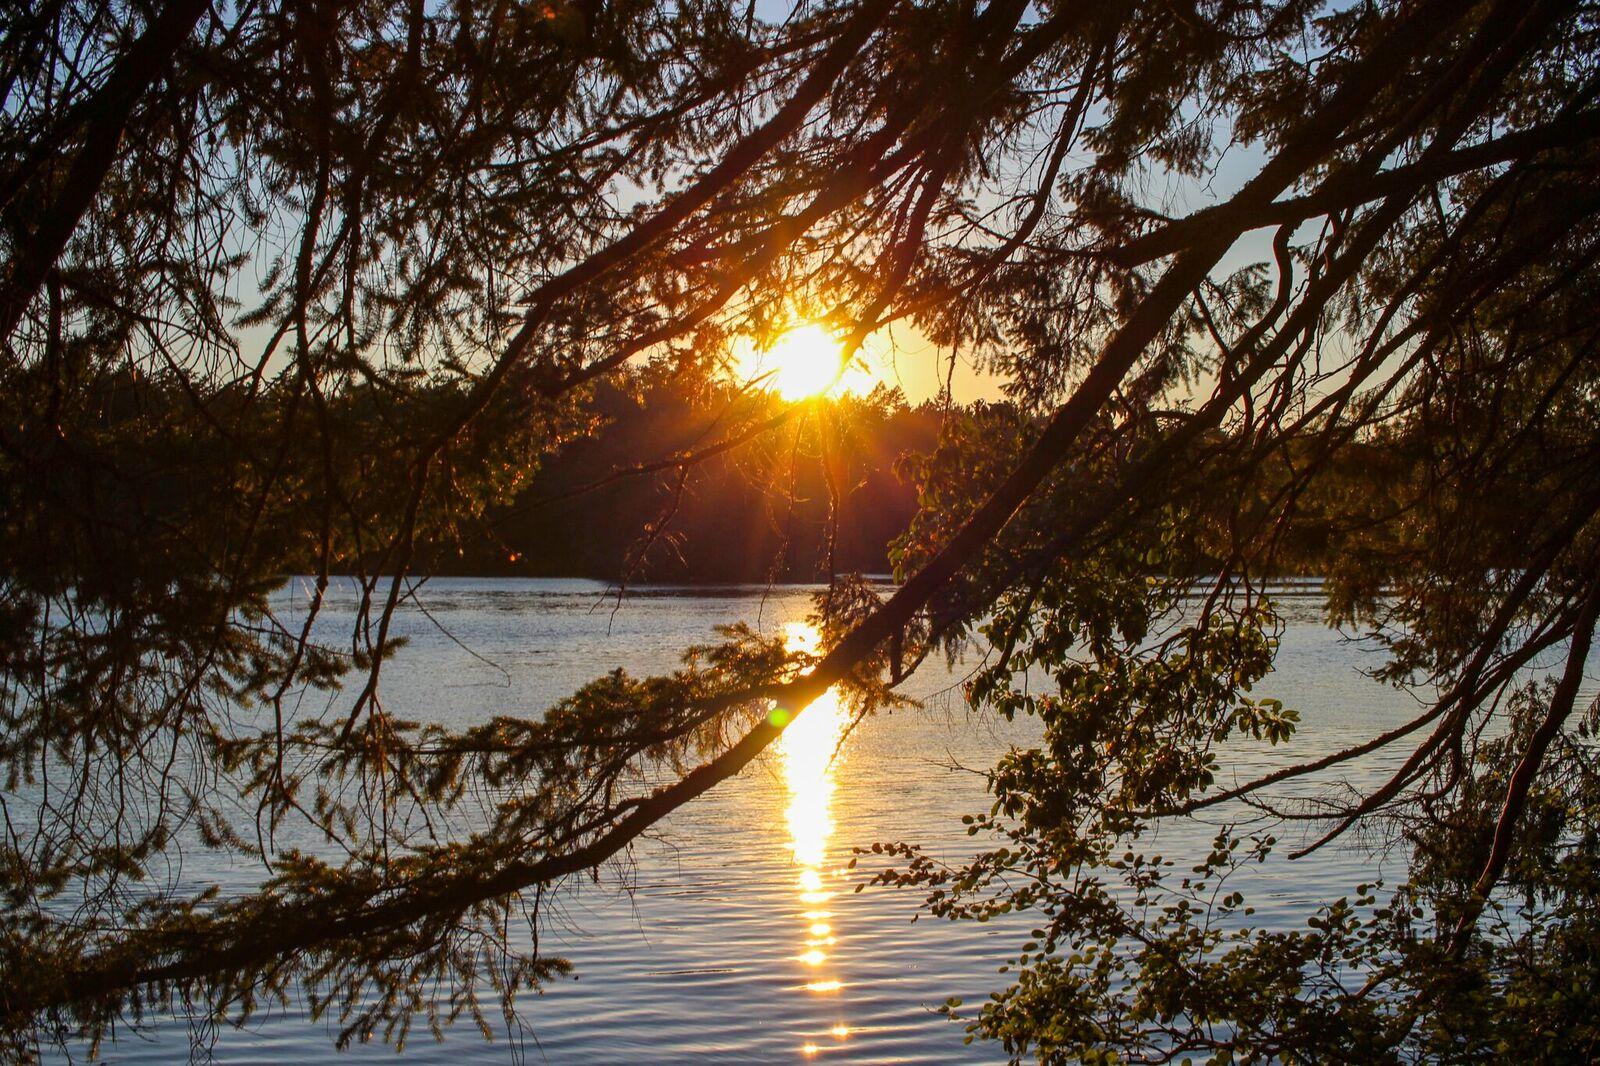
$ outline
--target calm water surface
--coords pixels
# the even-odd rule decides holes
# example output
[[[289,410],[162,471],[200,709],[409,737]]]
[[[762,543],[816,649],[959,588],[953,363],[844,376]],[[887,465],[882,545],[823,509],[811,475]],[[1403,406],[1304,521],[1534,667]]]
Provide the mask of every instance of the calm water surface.
[[[923,707],[868,719],[846,737],[847,715],[830,694],[800,715],[768,758],[672,817],[620,867],[568,884],[550,909],[543,947],[572,960],[576,974],[520,1001],[516,1024],[508,1028],[491,1005],[492,1043],[463,1023],[438,1043],[424,1030],[414,1035],[403,1057],[416,1062],[949,1062],[1002,1060],[997,1048],[963,1044],[963,1029],[932,1012],[952,994],[971,1004],[1005,983],[996,970],[1026,940],[1027,916],[1007,925],[915,921],[919,895],[880,887],[853,891],[862,876],[845,868],[854,847],[892,839],[912,840],[955,862],[975,850],[958,816],[987,807],[980,770],[1011,743],[1028,744],[1032,728],[970,717],[956,689],[971,664],[930,663],[906,689]],[[410,643],[384,673],[385,705],[398,716],[464,726],[497,714],[531,713],[609,668],[623,666],[636,675],[672,669],[687,646],[711,641],[713,625],[743,620],[805,647],[811,641],[808,589],[642,589],[618,606],[599,584],[577,581],[434,579],[397,621]],[[1344,746],[1416,713],[1412,697],[1375,685],[1360,672],[1377,664],[1373,651],[1324,629],[1314,597],[1284,600],[1288,618],[1277,671],[1259,691],[1301,711],[1303,731],[1287,750],[1246,743],[1231,750],[1223,781]],[[209,1053],[224,1063],[393,1059],[394,1050],[379,1045],[334,1051],[335,1023],[314,1022],[298,1002],[208,1036]],[[1300,863],[1268,863],[1247,888],[1264,924],[1298,925],[1312,908],[1385,871],[1381,857],[1331,849]],[[183,1020],[171,1019],[140,1032],[124,1031],[104,1055],[113,1062],[169,1062],[190,1055],[191,1036]],[[243,889],[260,871],[190,853],[182,878]],[[1202,850],[1227,812],[1205,823],[1166,830],[1154,849],[1173,855]],[[325,623],[330,637],[349,622],[354,600],[347,588],[333,597]],[[1385,754],[1343,771],[1355,785],[1370,783],[1397,759]]]

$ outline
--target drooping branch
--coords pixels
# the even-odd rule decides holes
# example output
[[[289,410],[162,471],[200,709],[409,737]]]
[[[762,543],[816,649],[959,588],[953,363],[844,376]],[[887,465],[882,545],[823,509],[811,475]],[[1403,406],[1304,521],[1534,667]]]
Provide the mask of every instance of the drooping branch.
[[[31,232],[12,237],[9,267],[0,283],[0,345],[9,345],[14,331],[98,193],[118,157],[129,119],[151,85],[169,70],[177,52],[210,7],[209,0],[172,0],[153,18],[145,30],[116,63],[105,84],[85,106],[80,148],[54,197],[36,212],[38,222]]]
[[[1600,581],[1590,574],[1589,587],[1571,634],[1565,669],[1552,694],[1548,711],[1531,736],[1507,784],[1505,798],[1482,870],[1472,887],[1470,898],[1452,933],[1451,950],[1457,954],[1465,949],[1468,933],[1476,922],[1505,869],[1531,788],[1549,747],[1572,712],[1594,638],[1597,618],[1600,614]]]
[[[1301,223],[1320,216],[1348,210],[1405,191],[1513,161],[1526,162],[1580,149],[1600,137],[1600,111],[1586,110],[1417,162],[1364,175],[1352,170],[1330,178],[1311,193],[1280,200],[1256,214],[1251,229]],[[1229,207],[1221,204],[1164,224],[1149,233],[1105,252],[1109,260],[1129,269],[1175,253],[1228,221]]]
[[[397,928],[442,910],[458,910],[604,864],[668,814],[742,770],[781,734],[781,728],[764,718],[720,754],[627,806],[625,814],[587,843],[564,852],[529,861],[508,861],[486,875],[441,874],[436,880],[419,879],[394,898],[368,902],[353,913],[328,913],[325,908],[252,916],[236,927],[205,928],[194,941],[176,944],[165,962],[111,952],[75,966],[66,985],[87,998],[103,997],[132,986],[192,981],[289,953],[311,951],[376,930]],[[812,669],[787,683],[737,695],[739,700],[765,698],[799,712],[910,623],[936,592],[978,556],[1045,478],[1062,462],[1133,365],[1233,241],[1236,233],[1220,230],[1199,246],[1183,252],[1104,346],[1100,358],[1020,462],[946,544],[887,601],[850,630]],[[1323,152],[1332,132],[1350,120],[1380,87],[1386,66],[1425,42],[1425,35],[1403,36],[1404,44],[1374,50],[1358,72],[1236,196],[1238,202],[1263,208]],[[733,698],[709,700],[708,712],[733,704]]]

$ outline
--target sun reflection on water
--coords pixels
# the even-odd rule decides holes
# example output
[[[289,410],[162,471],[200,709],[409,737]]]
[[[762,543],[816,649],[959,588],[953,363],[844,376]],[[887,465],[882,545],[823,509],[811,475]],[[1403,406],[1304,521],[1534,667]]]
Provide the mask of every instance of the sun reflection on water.
[[[806,935],[797,960],[816,976],[802,987],[813,993],[836,993],[843,983],[829,973],[830,951],[836,944],[827,904],[836,896],[829,882],[837,880],[837,873],[827,868],[827,847],[833,831],[832,802],[835,790],[834,771],[840,759],[839,750],[849,719],[836,690],[829,690],[790,722],[777,745],[789,798],[785,814],[794,861],[799,868],[797,885]],[[784,638],[792,650],[814,653],[819,642],[816,628],[801,621],[787,625]],[[829,1030],[835,1039],[842,1040],[851,1032],[842,1022]],[[807,1055],[817,1054],[818,1046],[810,1042],[801,1049]]]

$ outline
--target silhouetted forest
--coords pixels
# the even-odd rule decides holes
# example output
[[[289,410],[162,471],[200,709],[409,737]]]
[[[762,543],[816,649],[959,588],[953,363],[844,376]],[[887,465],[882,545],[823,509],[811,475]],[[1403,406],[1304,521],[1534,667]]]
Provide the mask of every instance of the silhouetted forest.
[[[908,526],[916,507],[916,487],[896,466],[903,455],[932,451],[945,413],[936,404],[908,405],[895,393],[802,410],[772,433],[679,469],[669,464],[674,456],[705,451],[738,432],[723,424],[742,405],[744,421],[774,414],[783,406],[769,397],[689,397],[667,385],[631,389],[606,382],[595,396],[600,425],[548,456],[514,502],[487,515],[483,537],[464,529],[458,543],[437,552],[437,573],[578,576],[609,580],[715,582],[808,581],[836,572],[887,573],[889,543]]]
[[[1044,1062],[1600,1062],[1600,705],[1593,699],[1600,576],[1600,0],[1236,0],[1111,4],[1018,0],[335,3],[53,0],[0,10],[0,930],[0,1060],[93,1057],[171,1015],[205,1055],[227,1027],[302,1005],[341,1046],[468,1025],[521,1042],[527,994],[566,974],[564,883],[632,873],[633,851],[691,803],[749,769],[825,696],[864,729],[911,694],[918,666],[972,647],[960,693],[973,723],[1027,729],[983,767],[983,805],[941,798],[977,852],[880,840],[850,878],[915,891],[931,918],[997,923],[1009,961],[982,999],[944,1001],[985,1056]],[[627,646],[595,656],[592,679],[539,706],[486,688],[485,716],[456,714],[383,678],[405,644],[410,582],[427,574],[587,575],[626,582],[799,580],[889,568],[893,591],[841,579],[814,598],[815,648],[732,619],[670,669]],[[1011,403],[912,409],[891,390],[821,401],[816,389],[727,382],[730,357],[812,331],[840,365],[892,324],[978,367]],[[1257,693],[1284,649],[1270,578],[1319,573],[1326,621],[1361,638],[1366,671],[1415,699],[1406,719],[1325,717],[1327,689]],[[1252,869],[1340,847],[1355,886],[1338,898],[1261,896]],[[528,627],[527,656],[573,652],[561,627]],[[1213,841],[1199,866],[1173,858],[1172,835]],[[260,876],[207,881],[191,855]],[[311,578],[286,612],[276,593],[293,574]]]
[[[417,540],[417,562],[438,575],[581,577],[627,582],[807,582],[845,573],[888,574],[893,546],[918,513],[918,472],[906,459],[946,450],[935,469],[966,448],[997,460],[1038,434],[1040,423],[1009,402],[909,405],[895,389],[800,406],[723,381],[688,387],[668,376],[634,372],[597,384],[586,417],[550,435],[545,446],[510,450],[495,464],[494,487],[472,507],[458,506]],[[1229,559],[1230,515],[1244,516],[1274,548],[1262,575],[1324,575],[1333,557],[1372,539],[1369,531],[1428,479],[1437,443],[1431,434],[1391,429],[1357,436],[1331,447],[1314,432],[1285,436],[1278,451],[1248,464],[1256,483],[1198,496],[1189,504],[1197,520],[1182,555],[1162,564],[1171,575],[1216,573]],[[87,405],[99,427],[95,463],[85,464],[76,482],[59,468],[39,472],[62,493],[86,500],[96,533],[87,552],[102,561],[100,583],[124,581],[119,545],[128,537],[152,528],[200,528],[239,506],[236,487],[206,437],[174,432],[158,455],[143,456],[129,446],[129,439],[185,408],[186,398],[167,378],[123,374],[102,382]],[[380,444],[397,417],[425,417],[457,398],[457,389],[421,387],[404,405],[381,391],[356,389],[327,409],[328,431],[367,460],[370,485],[391,477],[393,460]],[[393,559],[353,539],[330,555],[331,573],[382,574]],[[1272,522],[1272,509],[1300,468],[1322,468],[1318,486],[1301,492],[1294,521]],[[1204,466],[1239,443],[1219,430],[1200,438],[1174,468]],[[1497,522],[1511,529],[1531,519],[1513,497],[1493,500]],[[249,408],[248,395],[235,388],[211,396],[212,410],[230,414]],[[1497,567],[1526,566],[1525,543],[1512,538],[1492,555]],[[17,528],[15,541],[33,540],[49,555],[50,530]],[[240,423],[270,434],[273,414],[264,410]],[[963,483],[991,478],[976,467],[945,475]],[[172,576],[201,563],[173,554]],[[314,560],[303,554],[285,572],[310,572]],[[1086,467],[1076,493],[1098,483]]]

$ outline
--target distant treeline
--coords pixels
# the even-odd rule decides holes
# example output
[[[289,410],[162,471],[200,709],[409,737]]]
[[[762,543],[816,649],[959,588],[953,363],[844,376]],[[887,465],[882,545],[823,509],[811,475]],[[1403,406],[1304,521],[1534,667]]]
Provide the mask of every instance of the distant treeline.
[[[765,392],[702,383],[691,389],[648,368],[596,384],[578,417],[548,420],[535,401],[507,406],[498,416],[529,427],[520,443],[463,441],[428,484],[411,569],[437,575],[571,576],[630,582],[812,581],[837,573],[889,573],[891,548],[918,512],[918,487],[905,459],[940,454],[922,467],[943,512],[963,514],[1033,437],[1039,423],[1008,403],[910,406],[895,391],[792,406]],[[405,390],[348,389],[316,409],[270,392],[254,398],[243,385],[196,398],[159,379],[119,374],[91,394],[95,432],[46,442],[25,479],[13,483],[9,523],[0,523],[13,572],[46,586],[68,574],[80,588],[127,581],[120,546],[153,530],[174,530],[162,554],[167,582],[244,565],[229,555],[238,517],[256,515],[286,573],[317,573],[326,507],[359,517],[363,537],[333,537],[325,554],[330,574],[392,573],[382,499],[403,476],[417,441],[393,433],[396,424],[444,425],[460,388],[419,383]],[[1178,558],[1162,563],[1209,574],[1239,550],[1238,538],[1273,542],[1260,576],[1320,575],[1333,554],[1349,559],[1421,547],[1376,542],[1386,514],[1403,512],[1442,461],[1448,439],[1413,431],[1347,440],[1330,449],[1312,433],[1285,440],[1231,472],[1208,458],[1230,451],[1223,436],[1208,434],[1163,473],[1165,498],[1196,512],[1218,511]],[[28,521],[29,492],[73,502],[82,528]],[[1093,496],[1104,470],[1069,468],[1049,491],[1071,499]],[[1292,472],[1314,466],[1323,472],[1312,484],[1286,495]],[[343,456],[349,475],[329,486],[327,455]],[[1519,501],[1506,497],[1500,522],[1515,527]],[[932,525],[917,533],[925,548],[950,532]],[[209,428],[226,419],[232,430],[223,438]],[[1496,565],[1523,565],[1513,551]],[[275,492],[281,513],[261,504]]]
[[[593,400],[597,427],[548,456],[512,504],[490,512],[481,538],[467,530],[451,548],[433,552],[428,568],[438,573],[592,577],[606,580],[716,582],[807,581],[836,572],[888,572],[888,545],[905,529],[916,509],[916,490],[895,471],[901,456],[933,450],[945,413],[935,405],[907,406],[896,392],[789,409],[769,396],[727,393],[689,397],[668,386],[639,386],[602,385]]]

